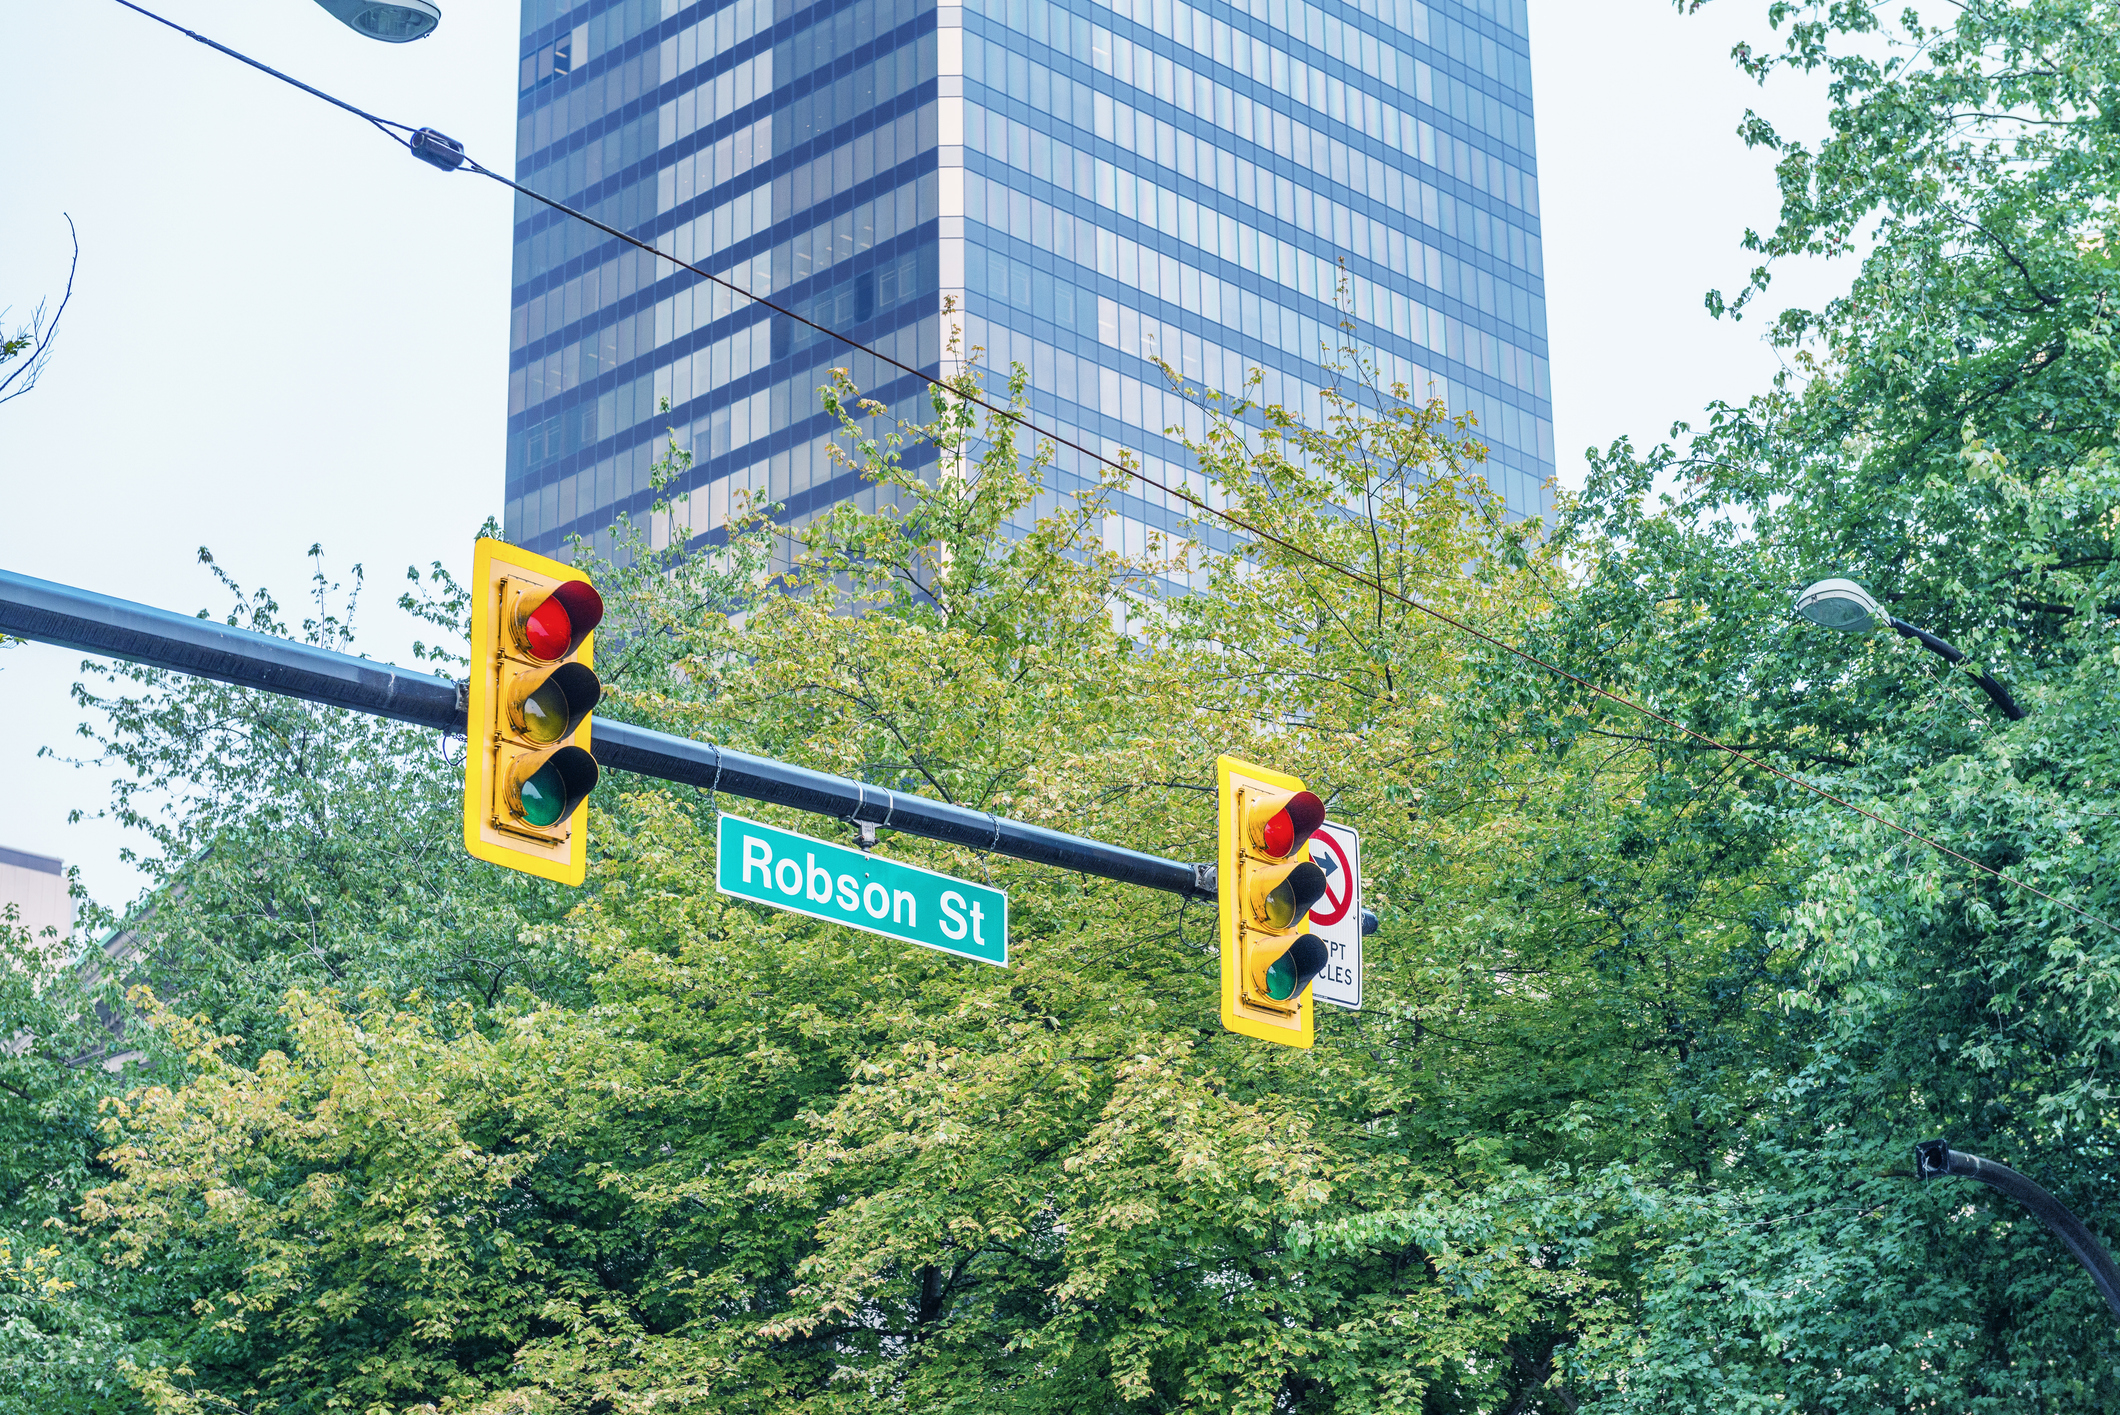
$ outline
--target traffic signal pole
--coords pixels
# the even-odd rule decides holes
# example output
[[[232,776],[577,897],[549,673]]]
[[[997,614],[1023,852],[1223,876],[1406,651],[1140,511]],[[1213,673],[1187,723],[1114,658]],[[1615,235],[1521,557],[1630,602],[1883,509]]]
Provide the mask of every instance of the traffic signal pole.
[[[451,680],[0,570],[0,633],[462,735],[468,727],[465,686]],[[1216,900],[1215,870],[1101,842],[711,744],[599,718],[591,726],[595,759],[604,767],[942,841],[1007,857],[1189,897]]]

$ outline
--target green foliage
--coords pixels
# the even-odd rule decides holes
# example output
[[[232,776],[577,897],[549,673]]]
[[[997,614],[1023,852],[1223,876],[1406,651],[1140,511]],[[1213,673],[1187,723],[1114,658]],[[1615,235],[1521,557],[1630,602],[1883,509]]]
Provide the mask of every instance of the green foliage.
[[[0,1385],[19,1406],[67,1415],[97,1415],[127,1407],[110,1356],[123,1340],[109,1301],[112,1284],[92,1248],[70,1240],[64,1231],[81,1192],[109,1172],[98,1165],[97,1100],[118,1082],[102,1069],[116,1048],[96,1009],[119,1004],[117,989],[100,973],[75,969],[69,946],[49,930],[40,938],[19,923],[16,905],[0,908],[0,1018],[6,1019],[6,1034],[0,1037],[0,1216]]]
[[[171,1324],[188,1325],[190,1269],[113,1270],[99,1262],[95,1235],[68,1228],[80,1194],[115,1175],[95,1129],[99,1104],[131,1091],[145,1066],[154,1074],[183,1074],[185,1058],[129,1017],[117,978],[150,983],[184,1016],[211,1016],[222,1036],[219,1055],[255,1059],[293,1045],[290,990],[390,995],[446,1031],[524,987],[553,998],[587,996],[581,959],[553,948],[542,932],[563,915],[565,891],[467,859],[461,847],[461,742],[394,724],[153,670],[88,664],[76,697],[101,723],[84,729],[102,763],[121,767],[108,810],[144,841],[134,858],[155,882],[143,905],[123,918],[87,908],[83,936],[100,928],[115,967],[10,933],[0,983],[0,1013],[21,1045],[0,1059],[0,1223],[21,1262],[46,1275],[22,1287],[10,1351],[39,1410],[98,1409],[125,1389],[123,1363],[153,1370]],[[632,536],[633,563],[604,577],[616,630],[635,646],[635,662],[605,663],[620,684],[663,670],[651,614],[729,600],[729,573],[650,550]],[[247,593],[200,553],[234,603],[227,623],[344,651],[353,649],[360,569],[348,594],[326,577],[316,548],[310,613],[291,627],[269,593]],[[439,565],[426,577],[413,572],[401,606],[433,623],[443,642],[415,646],[416,659],[451,674],[460,662],[465,600]],[[689,600],[633,594],[645,580]]]
[[[1363,836],[1375,935],[1362,1014],[1324,1013],[1312,1053],[1264,1047],[1218,1028],[1213,919],[1180,901],[883,831],[879,851],[1009,890],[1013,966],[991,970],[713,894],[713,796],[614,777],[595,803],[589,887],[571,895],[460,858],[455,764],[428,736],[141,674],[136,698],[88,694],[162,888],[144,915],[134,1075],[68,1064],[109,1043],[106,983],[13,939],[24,1046],[1,1058],[0,1362],[39,1409],[283,1412],[1008,1411],[2098,1411],[2120,1403],[2113,1331],[2084,1275],[2028,1216],[1974,1185],[1909,1180],[1907,1147],[1933,1135],[2021,1167],[2108,1230],[2120,974],[2120,732],[2110,224],[2114,130],[2104,113],[2120,17],[2093,0],[1971,0],[1942,24],[1846,4],[1770,4],[1785,44],[1738,60],[1831,73],[1834,135],[1813,153],[1748,119],[1746,137],[1780,151],[1784,215],[1759,252],[1864,251],[1848,295],[1776,326],[1792,367],[1777,387],[1646,453],[1615,443],[1552,529],[1503,524],[1468,426],[1350,379],[1322,426],[1216,398],[1194,451],[1209,499],[1241,522],[1239,555],[1206,556],[1203,531],[1117,555],[1101,533],[1121,476],[1069,501],[1043,490],[1056,453],[970,403],[977,371],[938,391],[925,428],[890,427],[842,376],[823,392],[877,498],[790,530],[742,511],[726,548],[628,546],[591,570],[612,609],[598,649],[612,715],[1186,860],[1208,857],[1214,756],[1246,754],[1304,775]],[[1902,638],[1830,636],[1789,614],[1793,589],[1845,573],[2009,683],[2032,716],[2006,723],[1967,677]],[[1465,633],[1440,615],[1595,679],[1766,763],[1741,763]],[[438,567],[411,598],[453,643],[462,601]],[[320,575],[305,637],[338,646],[352,614]],[[284,633],[276,604],[240,593],[237,621]],[[2062,903],[1934,850],[1896,824]],[[747,804],[811,834],[835,826]]]
[[[558,996],[579,983],[566,962],[536,949],[530,933],[562,912],[563,890],[460,858],[461,742],[408,726],[139,666],[88,664],[84,670],[109,687],[76,686],[76,699],[107,725],[91,733],[99,765],[119,767],[108,813],[144,837],[147,848],[131,856],[153,881],[152,906],[136,921],[145,972],[174,1006],[211,1017],[257,1055],[281,1035],[280,999],[290,987],[420,991],[440,1007],[461,997],[490,1002],[516,984]],[[299,641],[342,651],[351,649],[362,576],[356,565],[349,592],[326,577],[317,547],[310,611],[298,628]],[[279,604],[264,591],[247,594],[202,549],[201,557],[235,603],[224,622],[257,632],[289,635]],[[414,576],[403,603],[454,634],[464,614],[462,591],[438,565],[429,577]],[[460,662],[443,649],[421,645],[417,656],[446,672]]]
[[[153,1028],[182,1062],[107,1111],[109,1181],[90,1191],[80,1221],[136,1288],[130,1378],[156,1408],[839,1410],[892,1402],[925,1409],[1562,1409],[1576,1341],[1624,1325],[1628,1262],[1606,1235],[1639,1201],[1603,1118],[1655,1107],[1654,1049],[1612,1050],[1628,1007],[1548,974],[1553,919],[1483,895],[1559,816],[1507,823],[1540,767],[1473,692],[1482,663],[1429,618],[1260,543],[1252,571],[1222,560],[1210,595],[1172,601],[1149,591],[1180,545],[1138,564],[1105,549],[1097,494],[1010,536],[1002,528],[1040,493],[1047,454],[945,390],[927,429],[887,429],[843,382],[829,394],[884,506],[816,521],[776,594],[739,596],[761,565],[754,542],[675,575],[650,566],[611,596],[626,616],[603,661],[654,665],[617,686],[613,709],[701,737],[1189,859],[1209,853],[1214,755],[1247,751],[1309,774],[1374,841],[1373,892],[1393,922],[1374,944],[1370,1013],[1322,1018],[1319,1050],[1291,1055],[1220,1031],[1212,917],[1177,900],[883,832],[879,850],[1010,890],[1013,967],[990,970],[711,894],[713,801],[649,785],[602,793],[590,887],[564,917],[523,929],[573,991],[398,986],[290,990],[268,1049],[163,1008]],[[1517,632],[1554,568],[1526,529],[1501,530],[1471,469],[1477,452],[1437,407],[1369,417],[1349,402],[1329,430],[1302,429],[1273,409],[1245,435],[1219,423],[1199,450],[1211,482],[1247,515],[1495,629]],[[909,471],[908,438],[931,442],[936,471]]]
[[[1703,1074],[1733,1099],[1703,1132],[1703,1205],[1669,1210],[1632,1344],[1609,1357],[1619,1403],[1653,1410],[2106,1409],[2120,1399],[2113,1329],[2086,1277],[2020,1209],[1962,1181],[1906,1182],[1908,1146],[1933,1135],[2027,1170],[2102,1233],[2113,1228],[2109,1017],[2120,908],[2111,861],[2116,587],[2110,226],[2116,148],[2108,90],[2120,36],[2110,5],[2037,0],[1955,6],[1934,26],[1910,10],[1777,3],[1784,48],[1738,54],[1756,73],[1790,65],[1831,74],[1832,136],[1813,152],[1748,119],[1746,137],[1781,151],[1782,220],[1750,243],[1767,256],[1862,250],[1862,269],[1845,296],[1776,325],[1793,364],[1774,389],[1742,406],[1720,405],[1675,448],[1609,448],[1557,538],[1590,573],[1553,622],[1556,650],[1693,726],[2078,910],[2067,909],[1769,776],[1673,740],[1650,743],[1668,788],[1638,859],[1674,865],[1697,856],[1705,824],[1754,852],[1772,886],[1763,908],[1731,921],[1730,954],[1762,957],[1765,1017],[1710,1044]],[[1900,618],[1945,637],[2009,685],[2032,716],[2010,725],[1967,677],[1902,637],[1831,635],[1789,614],[1798,587],[1831,574],[1862,581]],[[1612,896],[1630,910],[1654,897],[1638,876]]]

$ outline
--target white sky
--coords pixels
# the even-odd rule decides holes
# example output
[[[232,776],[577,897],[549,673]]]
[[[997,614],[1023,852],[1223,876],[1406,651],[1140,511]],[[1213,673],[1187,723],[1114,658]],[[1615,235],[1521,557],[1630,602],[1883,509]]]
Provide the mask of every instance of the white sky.
[[[364,646],[376,658],[402,658],[417,628],[392,606],[408,563],[468,564],[471,536],[501,502],[511,197],[495,184],[429,169],[360,122],[106,0],[0,9],[12,110],[35,118],[8,147],[0,183],[0,296],[15,323],[64,284],[67,211],[80,229],[82,262],[54,364],[35,393],[0,407],[0,567],[186,612],[227,606],[195,554],[203,544],[246,585],[268,584],[297,616],[310,544],[322,542],[332,568],[368,567]],[[1758,92],[1729,65],[1730,43],[1757,27],[1765,0],[1726,0],[1681,20],[1665,0],[1530,0],[1557,435],[1563,481],[1580,484],[1580,448],[1630,432],[1643,445],[1717,396],[1738,400],[1765,385],[1775,366],[1756,317],[1737,327],[1709,320],[1700,297],[1711,284],[1734,291],[1751,262],[1736,244],[1745,226],[1768,226],[1776,206],[1768,157],[1745,152],[1733,129]],[[428,41],[392,47],[358,37],[308,0],[150,0],[150,7],[383,116],[439,128],[503,171],[513,160],[516,0],[443,0],[444,22]],[[107,800],[106,777],[36,756],[38,746],[71,750],[78,655],[34,644],[0,651],[0,845],[66,858],[104,902],[121,903],[137,886],[112,823],[66,820]],[[1810,131],[1822,126],[1813,89],[1770,92],[1767,112]],[[1816,299],[1827,284],[1815,273],[1776,284],[1782,299]]]

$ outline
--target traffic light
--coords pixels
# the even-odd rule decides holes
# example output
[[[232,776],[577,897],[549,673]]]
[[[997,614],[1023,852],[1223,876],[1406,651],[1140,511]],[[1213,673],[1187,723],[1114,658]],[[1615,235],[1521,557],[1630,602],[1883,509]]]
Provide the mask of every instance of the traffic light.
[[[579,886],[585,877],[587,835],[584,802],[598,780],[598,767],[589,749],[589,718],[602,692],[592,666],[592,635],[603,615],[602,599],[590,583],[566,565],[492,539],[477,541],[471,585],[473,591],[468,736],[465,775],[465,844],[472,856],[562,883]]]
[[[1225,1028],[1256,1038],[1306,1048],[1313,1044],[1313,1005],[1308,986],[1329,960],[1328,946],[1306,928],[1309,910],[1326,892],[1326,875],[1308,856],[1307,841],[1325,820],[1324,803],[1294,777],[1223,755],[1218,761],[1218,890],[1220,910],[1222,1017]]]

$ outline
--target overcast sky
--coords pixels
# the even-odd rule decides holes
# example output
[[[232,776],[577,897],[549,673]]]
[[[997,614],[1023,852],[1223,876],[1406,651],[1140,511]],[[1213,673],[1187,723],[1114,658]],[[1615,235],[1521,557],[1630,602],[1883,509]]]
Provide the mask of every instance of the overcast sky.
[[[0,408],[0,566],[186,612],[227,605],[196,556],[204,545],[245,584],[269,584],[291,608],[308,577],[307,547],[321,542],[334,572],[367,566],[364,647],[375,658],[401,658],[417,629],[392,606],[407,564],[466,564],[475,528],[502,503],[510,198],[496,184],[428,169],[363,124],[107,0],[72,0],[0,10],[15,133],[0,169],[0,297],[14,323],[65,282],[67,212],[80,230],[81,266],[54,364],[36,392]],[[1563,481],[1579,484],[1582,447],[1626,434],[1647,443],[1715,397],[1739,399],[1763,386],[1776,365],[1755,319],[1734,327],[1707,318],[1701,293],[1742,282],[1741,231],[1772,222],[1771,163],[1733,136],[1747,104],[1806,132],[1821,127],[1815,87],[1760,92],[1733,73],[1728,48],[1758,23],[1766,0],[1723,0],[1682,20],[1666,0],[1530,0],[1557,441]],[[420,43],[393,47],[359,38],[309,0],[160,0],[163,14],[387,117],[441,128],[496,168],[512,164],[516,4],[446,0],[440,30]],[[113,824],[66,818],[104,803],[107,778],[35,755],[40,745],[71,751],[78,655],[36,645],[0,650],[0,844],[76,862],[97,898],[119,904],[137,887]],[[1807,302],[1828,288],[1832,272],[1798,272],[1775,287],[1781,299]]]

